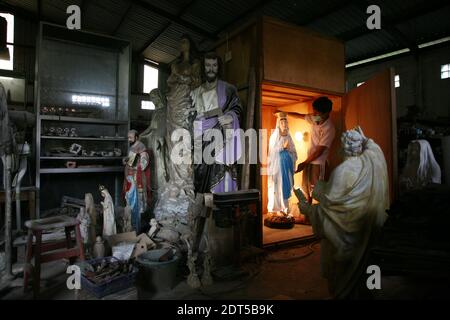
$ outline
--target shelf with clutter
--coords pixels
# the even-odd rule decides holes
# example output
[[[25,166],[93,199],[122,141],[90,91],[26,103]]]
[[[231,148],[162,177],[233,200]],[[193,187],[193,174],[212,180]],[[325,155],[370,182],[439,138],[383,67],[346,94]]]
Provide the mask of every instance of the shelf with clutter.
[[[110,190],[116,205],[120,202],[121,184],[123,177],[123,168],[122,159],[128,151],[127,135],[129,128],[129,97],[131,48],[129,41],[83,31],[73,31],[60,26],[41,22],[37,48],[38,53],[36,91],[37,146],[36,151],[36,185],[45,201],[38,201],[38,210],[49,210],[58,206],[65,195],[82,198],[85,193],[92,193],[99,201],[98,184],[104,185]],[[73,179],[77,181],[76,185],[72,183]],[[65,174],[70,174],[69,180]]]

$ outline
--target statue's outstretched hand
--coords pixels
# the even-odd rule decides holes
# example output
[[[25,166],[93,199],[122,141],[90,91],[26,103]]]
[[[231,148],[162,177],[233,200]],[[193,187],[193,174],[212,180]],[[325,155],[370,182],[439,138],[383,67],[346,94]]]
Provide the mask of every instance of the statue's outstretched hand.
[[[300,202],[307,202],[307,200],[302,191],[300,188],[294,188],[294,193],[299,201]]]
[[[295,174],[302,172],[305,168],[306,167],[306,163],[304,162],[303,162],[299,164],[296,171],[295,170]]]
[[[294,193],[299,201],[298,205],[301,213],[306,214],[308,217],[311,211],[311,204],[309,203],[308,202],[305,196],[300,188],[294,188]]]
[[[362,137],[365,143],[368,139],[364,134],[362,129],[359,125],[355,127],[354,130],[358,132]]]
[[[354,130],[360,134],[363,140],[362,142],[363,152],[366,149],[368,140],[369,140],[364,134],[362,129],[359,125],[355,127]]]

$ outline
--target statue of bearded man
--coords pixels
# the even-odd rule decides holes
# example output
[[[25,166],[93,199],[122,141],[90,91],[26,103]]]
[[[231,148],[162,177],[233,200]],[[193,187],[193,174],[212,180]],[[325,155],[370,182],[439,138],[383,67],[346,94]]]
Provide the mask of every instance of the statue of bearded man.
[[[367,250],[374,236],[384,223],[387,216],[386,211],[389,206],[389,195],[387,165],[382,150],[373,140],[365,137],[361,128],[357,126],[355,129],[344,132],[341,139],[345,160],[333,171],[328,182],[321,181],[314,189],[313,196],[319,203],[315,205],[309,205],[300,189],[296,189],[295,193],[300,201],[299,205],[302,212],[309,217],[315,234],[321,238],[321,274],[328,279],[330,292],[337,298],[345,298],[351,293],[364,269]]]

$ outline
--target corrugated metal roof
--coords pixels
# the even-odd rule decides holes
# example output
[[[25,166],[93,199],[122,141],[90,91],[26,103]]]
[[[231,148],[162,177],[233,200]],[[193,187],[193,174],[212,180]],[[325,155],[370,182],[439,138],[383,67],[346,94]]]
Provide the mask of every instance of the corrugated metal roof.
[[[19,0],[21,1],[15,0],[3,0],[4,3],[7,4],[15,6],[19,6],[19,7],[31,12],[36,12],[37,10],[37,1],[35,0]],[[20,6],[19,4],[20,2]]]
[[[169,0],[171,1],[163,0],[144,0],[144,2],[146,2],[154,6],[162,9],[168,12],[173,15],[178,15],[179,11],[187,5],[188,5],[193,1],[191,0]]]
[[[169,21],[138,6],[133,6],[128,13],[124,21],[121,25],[117,33],[120,38],[128,39],[132,42],[132,46],[134,51],[140,50],[148,40],[159,32],[162,26],[166,25]]]
[[[450,35],[450,5],[449,1],[429,0],[373,0],[369,2],[356,0],[236,0],[97,0],[42,0],[44,19],[58,22],[64,24],[67,16],[66,9],[68,5],[84,3],[83,22],[86,29],[101,33],[112,34],[117,29],[116,36],[130,40],[136,53],[143,53],[147,58],[164,63],[172,62],[178,54],[178,44],[181,34],[189,33],[204,51],[212,42],[211,37],[232,25],[240,24],[241,20],[260,13],[292,23],[302,25],[324,34],[339,37],[346,41],[346,58],[347,62],[370,57],[376,54],[389,52],[413,43],[421,43]],[[370,31],[365,27],[368,16],[366,10],[369,3],[381,6],[383,31]],[[36,0],[5,0],[1,3],[18,7],[37,17]],[[151,7],[158,8],[157,12],[152,12]]]

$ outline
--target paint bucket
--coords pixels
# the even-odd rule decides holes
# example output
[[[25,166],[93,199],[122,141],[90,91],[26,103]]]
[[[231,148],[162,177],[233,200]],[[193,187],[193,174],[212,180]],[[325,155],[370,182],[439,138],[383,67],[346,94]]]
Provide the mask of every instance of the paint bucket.
[[[137,276],[137,283],[139,300],[149,298],[159,293],[168,291],[173,289],[177,283],[177,273],[179,258],[176,254],[168,261],[158,261],[159,257],[167,253],[168,249],[159,249],[157,250],[152,250],[142,254],[136,258],[136,261],[138,266],[139,272]]]

